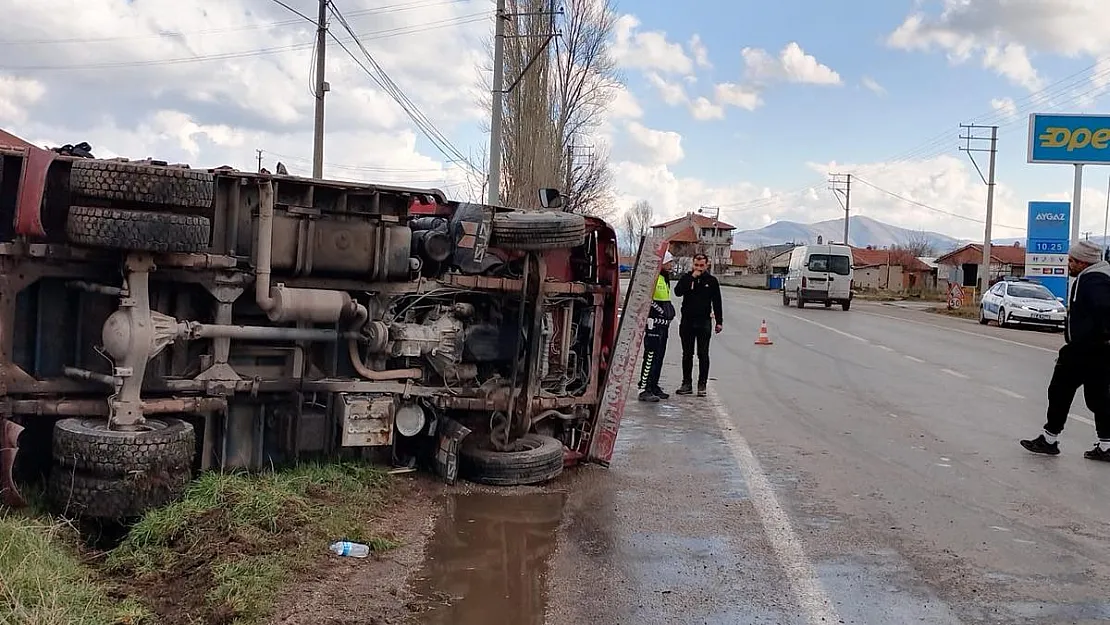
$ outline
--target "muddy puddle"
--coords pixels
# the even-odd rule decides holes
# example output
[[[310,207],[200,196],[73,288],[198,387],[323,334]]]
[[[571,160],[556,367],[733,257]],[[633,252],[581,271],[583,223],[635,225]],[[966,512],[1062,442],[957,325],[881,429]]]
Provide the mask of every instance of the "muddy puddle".
[[[424,599],[426,608],[417,618],[422,625],[543,625],[547,605],[546,587],[551,557],[554,553],[556,532],[561,521],[565,499],[563,493],[522,495],[474,494],[449,496],[427,548],[424,566],[412,583],[412,590]]]

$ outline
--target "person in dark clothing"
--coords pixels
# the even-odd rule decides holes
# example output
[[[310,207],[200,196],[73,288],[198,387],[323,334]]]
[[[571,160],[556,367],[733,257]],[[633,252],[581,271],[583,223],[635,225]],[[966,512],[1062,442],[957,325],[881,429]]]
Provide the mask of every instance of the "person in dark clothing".
[[[670,286],[670,272],[673,265],[673,256],[669,251],[665,253],[660,274],[658,275],[649,314],[644,340],[644,353],[639,388],[642,389],[638,397],[640,401],[656,402],[669,398],[669,394],[663,391],[659,383],[664,358],[669,337],[669,325],[676,315],[675,309],[671,301]]]
[[[1040,436],[1034,439],[1019,441],[1030,452],[1051,455],[1059,455],[1058,437],[1064,428],[1076,391],[1083,385],[1085,403],[1094,414],[1098,441],[1092,449],[1085,452],[1084,457],[1093,460],[1110,461],[1110,263],[1102,259],[1102,249],[1088,241],[1079,241],[1069,249],[1068,267],[1070,276],[1077,277],[1070,291],[1065,329],[1065,344],[1059,351],[1048,390],[1047,421]]]
[[[696,346],[699,368],[697,391],[699,397],[705,397],[710,365],[709,345],[712,334],[721,332],[723,325],[722,297],[718,280],[708,272],[708,256],[699,253],[693,257],[692,271],[685,273],[679,280],[674,289],[675,295],[683,298],[679,331],[683,353],[682,358],[682,384],[676,392],[681,395],[692,395],[692,375],[694,351]]]

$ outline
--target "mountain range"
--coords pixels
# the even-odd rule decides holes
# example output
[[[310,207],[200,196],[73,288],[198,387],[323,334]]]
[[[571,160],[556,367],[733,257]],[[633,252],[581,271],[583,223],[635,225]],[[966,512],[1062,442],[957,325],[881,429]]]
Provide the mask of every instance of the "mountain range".
[[[855,216],[850,218],[849,231],[849,244],[858,247],[872,246],[878,248],[909,245],[927,241],[935,254],[943,254],[973,241],[965,240],[934,232],[903,228],[863,216]],[[763,246],[787,243],[816,243],[819,235],[824,242],[842,242],[844,222],[841,218],[809,224],[787,221],[779,221],[758,229],[735,231],[733,239],[733,249],[751,249]],[[1010,238],[993,240],[996,245],[1011,245],[1018,242],[1024,245],[1024,238]]]

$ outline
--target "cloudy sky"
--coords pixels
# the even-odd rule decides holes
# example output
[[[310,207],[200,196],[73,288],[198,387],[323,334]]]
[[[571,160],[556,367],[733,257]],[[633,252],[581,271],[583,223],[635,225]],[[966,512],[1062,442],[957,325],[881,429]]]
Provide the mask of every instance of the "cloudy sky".
[[[615,99],[604,132],[593,140],[610,143],[620,206],[646,198],[661,218],[706,205],[721,205],[723,218],[744,229],[783,219],[811,222],[843,215],[825,180],[828,171],[856,174],[852,203],[859,213],[894,224],[972,238],[982,236],[986,187],[959,146],[960,122],[1000,125],[995,236],[1022,236],[1027,200],[1071,198],[1072,170],[1067,166],[1025,164],[1028,113],[1106,111],[1110,81],[1110,3],[1106,0],[856,0],[844,4],[818,0],[698,0],[680,3],[620,0],[613,46],[628,87]],[[0,127],[41,145],[90,142],[98,156],[143,157],[254,169],[259,149],[268,168],[281,159],[293,173],[311,173],[313,26],[272,0],[38,0],[31,2],[4,1],[0,28]],[[467,194],[462,157],[478,165],[487,141],[478,95],[493,18],[494,0],[334,0],[375,60],[446,140],[430,142],[401,108],[334,42],[329,49],[325,176],[442,187],[455,196]],[[1108,167],[1087,168],[1082,229],[1102,234]],[[285,0],[295,10],[315,16],[314,0]],[[338,24],[332,26],[351,51],[360,54]]]

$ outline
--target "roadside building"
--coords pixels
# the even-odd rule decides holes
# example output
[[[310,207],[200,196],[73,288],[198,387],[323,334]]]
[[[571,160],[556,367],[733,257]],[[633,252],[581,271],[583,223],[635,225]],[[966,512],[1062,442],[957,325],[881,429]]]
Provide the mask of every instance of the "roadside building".
[[[963,287],[973,287],[977,285],[983,252],[981,244],[969,244],[936,259],[939,289],[947,289],[949,284],[957,284]],[[1023,276],[1025,272],[1025,260],[1026,250],[1020,243],[1016,242],[1011,245],[992,245],[988,286],[1007,276]]]
[[[713,273],[726,273],[731,264],[732,235],[736,227],[717,219],[688,211],[686,215],[652,226],[653,235],[666,239],[669,243],[669,249],[679,265],[688,265],[688,260],[698,253],[704,253],[709,259]]]

